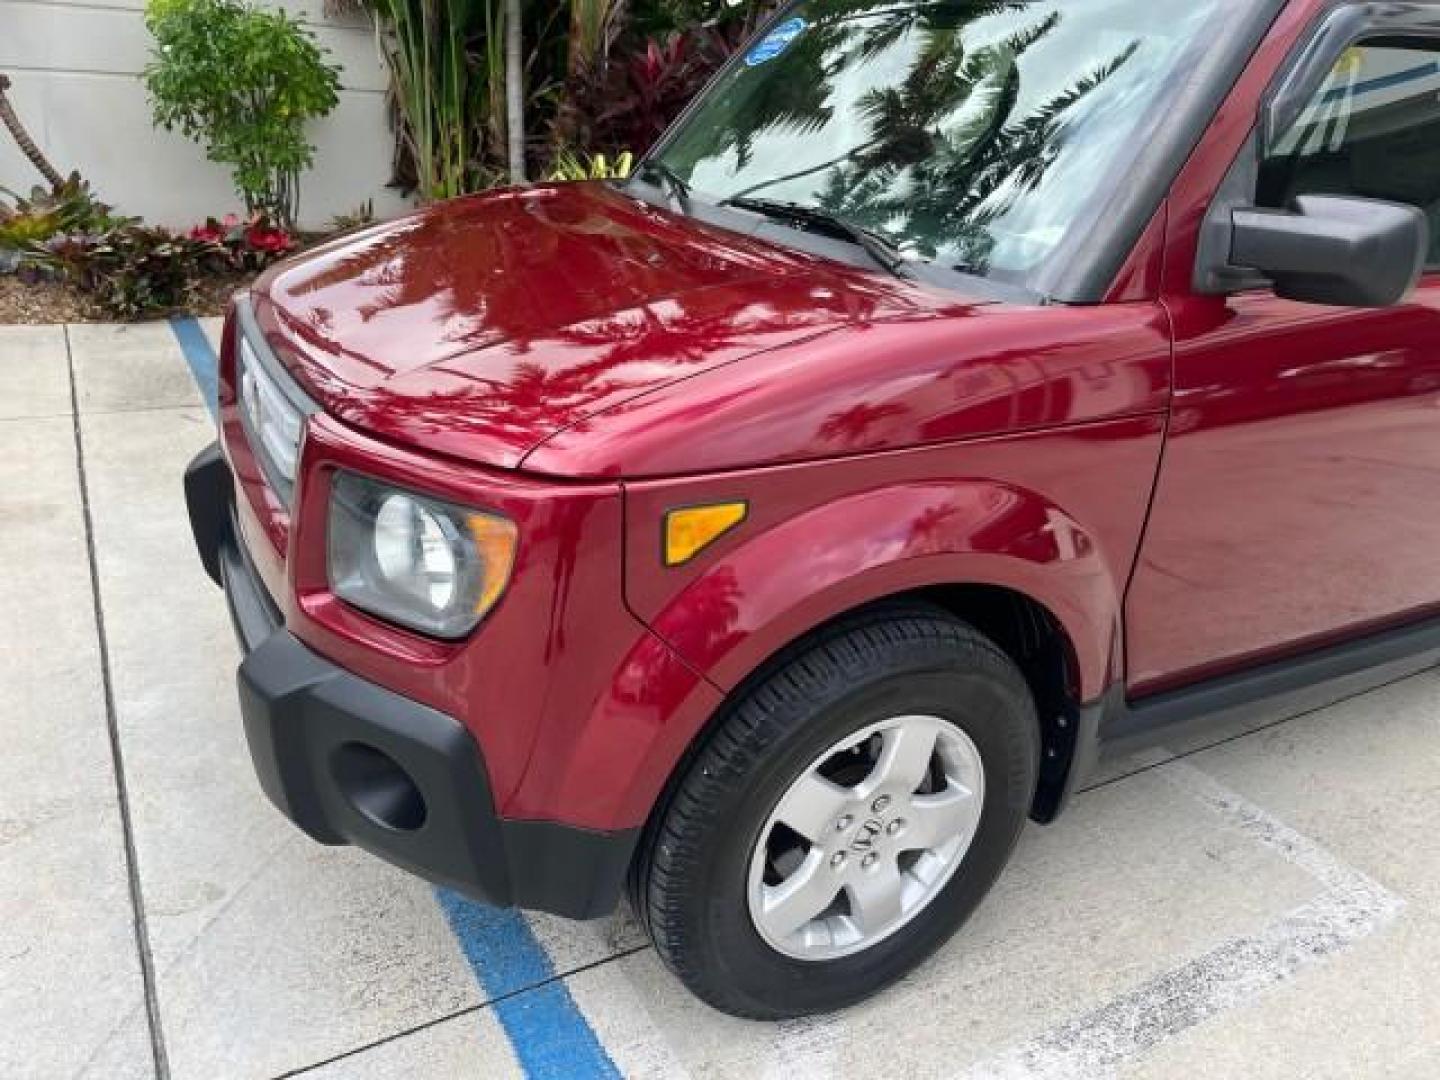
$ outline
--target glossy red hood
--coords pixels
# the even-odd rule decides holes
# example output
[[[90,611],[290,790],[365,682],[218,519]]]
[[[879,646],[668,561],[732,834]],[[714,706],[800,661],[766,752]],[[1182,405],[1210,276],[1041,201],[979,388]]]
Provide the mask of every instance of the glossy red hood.
[[[602,185],[567,185],[507,191],[453,201],[331,244],[269,273],[256,287],[255,310],[268,341],[295,376],[332,415],[378,436],[485,464],[511,468],[548,438],[596,414],[701,372],[895,311],[946,302],[897,282],[713,228],[649,206]]]

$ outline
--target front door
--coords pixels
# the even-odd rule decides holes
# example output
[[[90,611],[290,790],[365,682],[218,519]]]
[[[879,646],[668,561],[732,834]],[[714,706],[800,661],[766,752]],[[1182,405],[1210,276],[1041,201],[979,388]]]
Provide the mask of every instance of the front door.
[[[1291,303],[1259,290],[1226,297],[1199,296],[1181,285],[1167,300],[1175,330],[1175,391],[1171,427],[1142,554],[1127,601],[1127,660],[1132,697],[1313,648],[1420,614],[1440,603],[1440,37],[1366,35],[1351,42],[1298,122],[1262,153],[1255,202],[1281,208],[1302,193],[1349,194],[1410,203],[1425,209],[1434,224],[1430,271],[1409,304],[1372,312]]]

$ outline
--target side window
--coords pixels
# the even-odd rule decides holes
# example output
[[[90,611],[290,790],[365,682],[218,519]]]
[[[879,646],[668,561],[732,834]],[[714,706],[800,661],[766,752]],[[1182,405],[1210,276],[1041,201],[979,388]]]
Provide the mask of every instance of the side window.
[[[1411,204],[1425,211],[1431,223],[1431,267],[1440,267],[1440,41],[1376,41],[1349,48],[1292,129],[1282,135],[1266,154],[1260,170],[1259,201],[1262,206],[1285,208],[1296,195],[1315,194],[1355,195]]]

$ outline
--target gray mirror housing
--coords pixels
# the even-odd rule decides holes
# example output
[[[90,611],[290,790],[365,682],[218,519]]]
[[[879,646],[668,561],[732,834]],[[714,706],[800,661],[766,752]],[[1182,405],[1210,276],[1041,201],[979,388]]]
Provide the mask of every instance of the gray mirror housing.
[[[1374,308],[1400,304],[1412,292],[1422,274],[1430,245],[1428,220],[1419,209],[1401,204],[1356,197],[1309,195],[1297,197],[1292,211],[1244,207],[1233,210],[1229,261],[1232,266],[1253,269],[1268,279],[1279,297],[1307,303]]]

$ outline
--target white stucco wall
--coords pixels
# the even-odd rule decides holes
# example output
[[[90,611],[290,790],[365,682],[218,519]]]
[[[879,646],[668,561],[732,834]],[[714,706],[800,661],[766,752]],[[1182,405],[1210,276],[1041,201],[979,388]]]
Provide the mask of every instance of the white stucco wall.
[[[202,147],[177,135],[154,130],[140,74],[148,60],[151,41],[143,22],[143,0],[0,0],[0,69],[15,82],[9,96],[34,139],[61,172],[79,169],[103,199],[124,213],[174,227],[186,227],[208,216],[241,209],[226,169],[207,161]],[[403,203],[387,188],[392,143],[386,119],[384,96],[386,78],[368,22],[361,17],[337,20],[326,19],[319,0],[280,0],[283,5],[306,22],[342,69],[339,107],[328,117],[312,124],[311,137],[317,148],[316,167],[302,179],[301,224],[316,228],[370,198],[381,217],[398,211]],[[26,191],[41,179],[0,126],[0,185]]]

